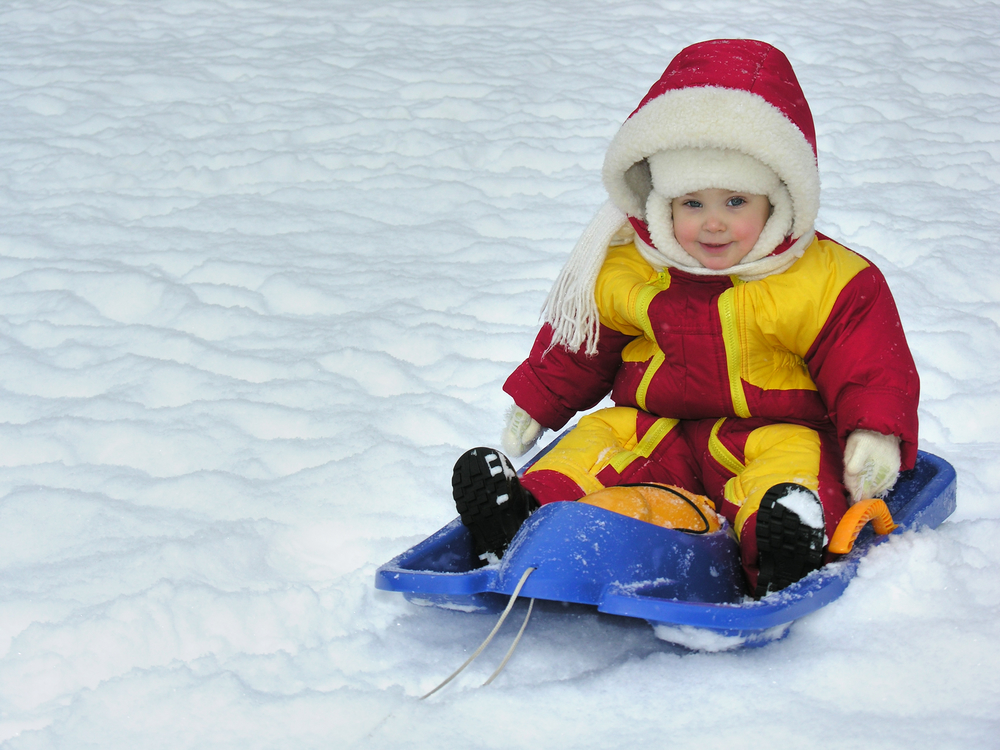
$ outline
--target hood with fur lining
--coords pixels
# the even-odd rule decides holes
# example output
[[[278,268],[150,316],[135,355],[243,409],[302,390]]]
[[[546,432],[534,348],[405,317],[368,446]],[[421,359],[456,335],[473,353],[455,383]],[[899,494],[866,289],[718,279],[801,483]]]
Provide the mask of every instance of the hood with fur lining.
[[[595,354],[599,325],[593,289],[608,245],[628,221],[638,250],[655,269],[673,268],[700,275],[734,275],[749,281],[786,270],[800,256],[813,238],[820,193],[815,131],[811,113],[788,59],[778,49],[757,40],[730,39],[701,42],[687,47],[677,55],[616,134],[605,156],[602,178],[611,200],[599,211],[578,242],[544,304],[543,319],[553,327],[553,343]],[[743,190],[772,173],[778,179],[766,191],[775,209],[758,243],[738,265],[721,271],[708,270],[681,248],[674,238],[669,209],[661,205],[665,197],[654,190],[654,177],[672,187],[685,185],[691,165],[718,164],[717,173],[746,179],[747,185],[703,185],[683,188],[678,195],[706,186]]]
[[[648,158],[659,152],[675,151],[693,153],[703,150],[729,151],[748,156],[772,170],[786,189],[790,202],[791,224],[787,236],[778,237],[771,247],[758,248],[740,264],[746,266],[777,251],[784,255],[794,240],[811,237],[819,205],[819,178],[816,157],[816,138],[812,115],[787,57],[773,46],[754,40],[716,40],[696,44],[680,51],[614,137],[604,160],[603,180],[613,203],[629,218],[640,242],[655,250],[647,221],[647,201],[653,186]],[[698,273],[697,262],[689,257],[669,258],[661,265],[678,267]],[[743,186],[711,185],[739,189]]]

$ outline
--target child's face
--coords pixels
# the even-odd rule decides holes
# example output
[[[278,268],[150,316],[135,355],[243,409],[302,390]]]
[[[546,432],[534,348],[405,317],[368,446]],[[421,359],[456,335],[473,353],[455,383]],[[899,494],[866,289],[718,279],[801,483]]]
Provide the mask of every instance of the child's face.
[[[708,269],[723,270],[738,264],[753,248],[770,215],[771,207],[766,196],[713,188],[696,191],[674,199],[671,203],[675,238],[684,250]]]

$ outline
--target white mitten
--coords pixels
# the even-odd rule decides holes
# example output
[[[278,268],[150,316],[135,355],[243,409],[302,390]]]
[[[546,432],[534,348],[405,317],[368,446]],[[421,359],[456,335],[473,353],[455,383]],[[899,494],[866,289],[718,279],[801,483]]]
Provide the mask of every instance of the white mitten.
[[[844,483],[849,493],[849,503],[852,505],[863,499],[881,497],[896,483],[901,463],[899,439],[896,435],[886,435],[873,431],[860,429],[853,432],[847,437],[844,458]]]
[[[519,457],[528,451],[537,441],[545,429],[525,411],[515,404],[508,410],[506,425],[501,436],[502,448],[507,455],[514,457]]]

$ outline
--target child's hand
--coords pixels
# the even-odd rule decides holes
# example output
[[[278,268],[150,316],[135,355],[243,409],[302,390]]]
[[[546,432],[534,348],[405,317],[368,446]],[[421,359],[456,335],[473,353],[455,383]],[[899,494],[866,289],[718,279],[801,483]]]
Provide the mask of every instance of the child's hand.
[[[507,422],[501,436],[501,441],[504,452],[513,457],[517,457],[523,455],[535,444],[542,433],[545,429],[527,413],[516,405],[512,405],[507,414]]]
[[[849,493],[849,503],[852,505],[863,499],[881,497],[896,483],[901,463],[899,439],[896,435],[886,435],[868,430],[856,430],[847,437],[844,457],[844,483]]]

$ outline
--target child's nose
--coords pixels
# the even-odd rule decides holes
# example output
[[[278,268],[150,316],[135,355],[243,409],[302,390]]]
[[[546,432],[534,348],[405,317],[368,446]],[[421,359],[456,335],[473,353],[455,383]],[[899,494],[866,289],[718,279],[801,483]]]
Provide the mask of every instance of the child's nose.
[[[715,232],[721,231],[725,229],[725,224],[720,216],[719,216],[713,212],[706,217],[705,223],[705,227],[708,231]]]

